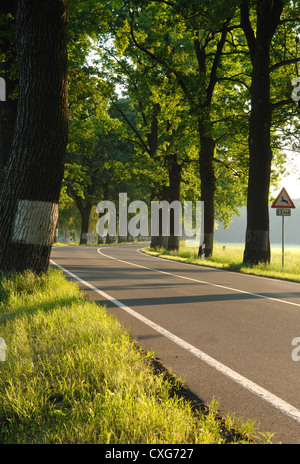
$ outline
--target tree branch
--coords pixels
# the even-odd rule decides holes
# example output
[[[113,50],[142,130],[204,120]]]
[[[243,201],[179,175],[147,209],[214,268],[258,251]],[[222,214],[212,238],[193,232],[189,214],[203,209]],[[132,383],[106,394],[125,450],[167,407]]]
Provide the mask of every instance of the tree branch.
[[[298,58],[296,58],[285,60],[281,62],[277,63],[274,65],[270,67],[270,72],[271,72],[281,67],[291,64],[300,62],[300,57]]]
[[[161,60],[157,57],[151,52],[138,43],[138,42],[135,37],[133,25],[134,25],[134,16],[132,12],[131,16],[130,31],[131,37],[135,46],[141,51],[151,58],[151,60],[161,65],[162,65]],[[171,69],[164,61],[163,65],[167,71],[168,75],[172,74],[172,73],[176,76],[177,80],[185,95],[188,96],[188,90],[184,82],[177,71],[175,69]]]
[[[214,158],[213,161],[216,162],[217,162],[223,165],[227,170],[232,172],[234,176],[239,177],[241,177],[241,174],[237,171],[224,161],[217,158]]]
[[[248,0],[242,0],[240,8],[241,16],[241,26],[245,34],[248,43],[252,64],[254,61],[255,51],[256,45],[256,41],[255,34],[250,21],[249,10]]]
[[[279,21],[279,25],[286,24],[284,23],[294,22],[299,23],[300,21],[300,17],[297,17],[293,18],[287,18]]]
[[[126,115],[116,103],[111,99],[112,100],[110,100],[112,104],[121,115],[126,122],[127,124],[135,134],[142,145],[149,155],[151,155],[150,149],[149,148],[146,144],[141,136],[137,130],[127,117]]]
[[[249,92],[250,92],[250,87],[244,82],[240,80],[233,77],[221,77],[223,78],[218,78],[218,81],[229,81],[238,83],[246,87]]]
[[[153,60],[157,62],[159,62],[159,61],[155,55],[147,49],[141,46],[137,41],[135,37],[134,30],[134,13],[132,12],[130,12],[131,19],[130,26],[130,32],[133,42],[139,50],[146,54]]]
[[[217,45],[217,48],[213,64],[210,75],[210,80],[207,91],[207,104],[210,104],[212,99],[215,86],[217,82],[217,73],[221,59],[222,54],[223,50],[225,44],[228,31],[227,28],[230,22],[230,19],[227,19],[223,26],[221,37]]]
[[[206,72],[206,64],[205,59],[206,61],[206,56],[204,50],[204,49],[201,45],[199,37],[199,33],[197,30],[196,34],[196,38],[194,40],[194,46],[197,60],[198,64],[198,68],[200,72],[205,74]]]
[[[272,27],[271,32],[271,36],[272,38],[277,28],[280,23],[280,20],[283,9],[283,1],[281,0],[275,0],[273,4],[273,7],[271,13],[271,27]]]
[[[155,1],[157,3],[163,3],[169,6],[175,6],[176,4],[177,3],[166,0],[152,0]]]
[[[275,103],[271,103],[271,109],[273,110],[281,107],[284,106],[292,104],[293,102],[292,98],[288,98],[290,99],[286,99]]]

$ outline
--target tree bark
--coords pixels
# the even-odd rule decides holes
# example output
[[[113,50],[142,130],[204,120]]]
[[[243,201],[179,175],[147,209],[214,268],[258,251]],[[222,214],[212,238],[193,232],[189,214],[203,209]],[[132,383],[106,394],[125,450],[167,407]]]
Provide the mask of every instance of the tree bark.
[[[81,227],[80,240],[80,244],[87,244],[88,242],[88,237],[89,223],[92,206],[92,202],[87,202],[84,206],[82,199],[78,197],[76,197],[76,205],[80,213],[81,217]]]
[[[181,176],[182,170],[182,166],[178,162],[178,158],[176,153],[170,158],[169,177],[169,199],[170,205],[174,201],[180,201]],[[180,241],[181,237],[175,235],[175,222],[176,218],[174,214],[174,210],[172,208],[170,211],[170,234],[168,238],[167,247],[168,250],[179,250]]]
[[[105,243],[108,244],[112,244],[114,240],[114,237],[109,235],[110,234],[107,234],[106,241]]]
[[[205,128],[205,124],[200,120],[198,124],[199,129],[200,143],[199,161],[201,186],[201,199],[204,203],[204,240],[203,244],[200,244],[199,249],[198,256],[202,256],[203,253],[206,258],[213,254],[214,232],[214,225],[215,215],[214,200],[216,188],[216,180],[214,172],[214,162],[215,142]]]
[[[58,241],[59,233],[59,219],[57,219],[57,220],[54,233],[53,242],[54,243],[58,243],[59,239]],[[59,217],[59,214],[58,215]]]
[[[198,64],[199,76],[201,76],[200,82],[209,81],[205,94],[205,98],[198,105],[201,113],[198,117],[198,131],[200,140],[199,163],[201,186],[201,199],[204,203],[204,242],[199,246],[198,257],[204,254],[206,258],[212,255],[213,251],[215,210],[214,205],[214,200],[216,188],[216,180],[214,170],[214,154],[216,144],[213,137],[213,131],[211,130],[210,115],[210,110],[215,89],[218,79],[217,73],[220,66],[223,51],[226,41],[230,19],[227,19],[223,24],[221,36],[217,44],[212,66],[209,76],[207,70],[207,52],[201,42],[198,31],[194,39],[194,46]]]
[[[251,264],[266,263],[270,262],[269,211],[268,204],[272,158],[271,139],[272,110],[270,98],[270,64],[271,42],[279,22],[283,6],[281,0],[257,0],[257,29],[255,38],[249,19],[249,10],[247,1],[242,2],[242,24],[249,46],[253,68],[252,73],[251,98],[251,113],[249,127],[249,152],[250,156],[248,186],[247,211],[247,224],[244,255],[244,261]]]
[[[103,194],[103,200],[106,201],[109,199],[109,186],[108,182],[106,182],[103,187],[104,191],[103,189],[104,196]],[[97,242],[98,244],[102,244],[105,243],[104,237],[102,237],[98,235],[97,238]],[[103,213],[99,213],[99,219],[105,214],[104,211]]]
[[[81,212],[81,229],[80,240],[80,244],[87,244],[88,242],[88,238],[89,222],[91,210],[91,204],[88,204]]]
[[[15,20],[8,20],[8,14],[15,18],[15,2],[10,0],[2,0],[0,7],[0,12],[1,18],[5,18],[4,27],[1,32],[4,36],[1,36],[1,44],[3,53],[10,57],[0,64],[0,76],[5,80],[6,90],[6,100],[0,102],[0,193],[4,182],[6,166],[7,166],[12,144],[16,119],[17,109],[17,99],[12,99],[11,95],[15,90],[18,84],[18,80],[12,77],[12,67],[16,64],[17,54],[15,41],[11,41],[11,35],[15,28]]]
[[[67,18],[66,9],[67,0],[18,0],[16,17],[16,39],[19,69],[20,88],[16,124],[11,154],[0,202],[0,269],[7,271],[23,271],[28,269],[36,273],[47,272],[51,248],[58,215],[58,204],[63,175],[68,130],[67,103],[67,62],[66,29]]]
[[[160,208],[159,213],[159,232],[158,236],[151,236],[151,240],[150,247],[153,248],[161,248],[159,247],[167,248],[168,242],[168,237],[162,235],[162,226],[163,220],[162,215],[162,211]],[[169,188],[165,185],[161,190],[158,195],[156,194],[155,193],[155,197],[159,197],[159,201],[169,201]]]
[[[14,131],[16,119],[17,107],[17,100],[12,100],[7,97],[6,101],[0,103],[0,193],[5,179],[5,173],[9,158],[11,150]]]

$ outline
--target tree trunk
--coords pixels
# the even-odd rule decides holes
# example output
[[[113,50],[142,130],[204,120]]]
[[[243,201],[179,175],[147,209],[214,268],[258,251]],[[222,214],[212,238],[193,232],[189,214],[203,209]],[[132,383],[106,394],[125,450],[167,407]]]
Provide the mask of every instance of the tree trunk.
[[[59,233],[59,222],[57,218],[56,227],[55,225],[55,230],[53,239],[53,243],[58,243],[59,239],[58,241]]]
[[[104,243],[108,244],[112,244],[113,242],[114,237],[109,235],[108,233],[106,237],[106,242]]]
[[[267,73],[261,73],[265,78],[253,83],[251,94],[252,100],[252,108],[249,129],[249,149],[250,157],[248,187],[247,210],[247,225],[244,256],[244,262],[255,264],[262,262],[270,262],[269,214],[268,204],[272,154],[270,143],[271,111],[268,91],[269,73],[267,68]],[[267,60],[266,55],[264,60]]]
[[[244,262],[254,264],[261,262],[270,263],[269,211],[268,207],[271,166],[272,161],[271,138],[272,109],[270,98],[270,64],[271,42],[279,22],[283,6],[281,0],[257,0],[257,26],[256,39],[251,31],[247,16],[247,6],[244,2],[244,9],[242,18],[245,34],[247,35],[253,67],[252,74],[251,97],[251,112],[249,128],[249,152],[250,156],[248,186],[247,213],[247,224],[244,255]]]
[[[77,197],[75,201],[76,201],[76,204],[81,216],[81,227],[80,240],[80,244],[86,244],[88,243],[88,239],[89,223],[92,206],[91,202],[87,202],[84,206],[81,198]]]
[[[66,149],[68,120],[67,113],[67,91],[66,0],[19,0],[16,17],[16,38],[19,68],[20,87],[16,125],[10,159],[0,201],[0,269],[7,271],[22,271],[29,269],[36,273],[47,272],[51,248],[58,215],[58,204],[64,169],[64,162]]]
[[[80,242],[81,246],[83,244],[87,244],[88,242],[88,234],[89,226],[90,210],[84,210],[81,214],[81,227]]]
[[[201,199],[204,203],[204,240],[203,245],[200,244],[198,255],[199,257],[203,254],[207,257],[211,256],[213,252],[214,232],[214,224],[215,218],[214,201],[216,186],[216,181],[214,171],[214,159],[215,143],[212,137],[206,132],[204,124],[199,120],[199,128],[200,144],[201,144],[199,156],[200,175],[201,185]]]
[[[0,106],[0,194],[5,178],[5,172],[11,150],[16,120],[17,108],[17,99],[12,99],[11,95],[15,90],[18,84],[17,80],[12,78],[12,71],[13,67],[16,63],[17,56],[15,40],[13,42],[11,38],[13,31],[15,35],[15,20],[8,20],[7,16],[10,15],[15,19],[15,2],[6,0],[2,0],[0,7],[0,14],[3,21],[2,28],[1,46],[3,54],[10,56],[10,59],[0,63],[0,75],[5,81],[6,92],[5,93],[5,101],[1,101]]]
[[[181,180],[182,166],[178,162],[178,158],[176,154],[171,157],[171,164],[169,168],[169,199],[170,205],[174,201],[180,201],[180,194]],[[175,235],[175,221],[176,219],[174,215],[174,211],[172,208],[170,211],[170,234],[168,238],[167,249],[170,250],[179,250],[180,241],[181,237]]]
[[[8,99],[4,102],[0,102],[0,193],[5,179],[5,173],[9,158],[9,155],[11,150],[14,131],[16,119],[17,107],[17,100],[12,100]]]
[[[150,247],[153,248],[167,248],[168,241],[168,237],[162,235],[162,226],[163,220],[162,215],[162,211],[160,208],[159,213],[159,234],[156,236],[151,236],[151,240]],[[158,196],[161,199],[158,201],[165,201],[163,200],[169,201],[169,191],[168,187],[164,186],[159,193]]]
[[[103,198],[104,201],[108,201],[109,197],[109,184],[107,182],[104,184],[104,188],[103,193],[104,193]],[[105,242],[104,237],[97,235],[97,243],[100,244],[104,244]],[[105,213],[104,211],[103,213],[99,213],[99,220]]]

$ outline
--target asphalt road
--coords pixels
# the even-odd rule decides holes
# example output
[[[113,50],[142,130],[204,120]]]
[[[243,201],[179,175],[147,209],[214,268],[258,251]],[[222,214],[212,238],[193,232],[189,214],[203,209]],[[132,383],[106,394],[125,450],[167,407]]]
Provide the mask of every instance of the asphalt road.
[[[214,398],[220,400],[220,412],[224,414],[228,411],[244,419],[255,419],[261,431],[275,434],[271,442],[285,444],[300,443],[300,362],[292,360],[292,352],[298,348],[291,343],[300,334],[300,284],[224,271],[155,258],[138,251],[142,244],[104,247],[53,247],[51,261],[81,280],[80,284],[90,298],[105,305],[109,313],[115,315],[144,348],[155,353],[162,363],[185,381],[185,385],[202,401],[209,402]]]

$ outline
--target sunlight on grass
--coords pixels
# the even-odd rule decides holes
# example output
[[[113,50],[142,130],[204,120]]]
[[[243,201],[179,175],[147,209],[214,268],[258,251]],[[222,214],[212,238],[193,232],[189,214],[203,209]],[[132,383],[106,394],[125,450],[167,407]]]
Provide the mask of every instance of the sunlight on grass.
[[[50,269],[48,275],[39,277],[29,273],[7,277],[3,274],[0,279],[0,334],[5,340],[7,347],[6,361],[0,363],[0,443],[68,443],[72,444],[91,443],[115,444],[162,443],[248,443],[255,431],[255,423],[244,422],[230,416],[223,420],[218,417],[217,403],[212,403],[205,413],[192,409],[192,404],[176,394],[180,389],[179,379],[170,381],[168,375],[154,373],[152,354],[147,354],[136,346],[135,342],[116,320],[108,315],[105,309],[86,299],[75,284],[66,280],[61,272]]]
[[[225,246],[215,244],[213,256],[207,259],[200,259],[197,257],[198,253],[198,248],[185,247],[185,243],[181,243],[179,251],[168,251],[164,249],[144,249],[145,252],[156,256],[196,264],[203,266],[207,266],[250,274],[289,280],[300,282],[300,248],[287,248],[285,252],[285,263],[284,270],[282,270],[282,254],[279,248],[272,249],[271,256],[271,264],[261,264],[254,266],[250,266],[243,263],[243,247],[239,246],[233,246],[229,245]]]

